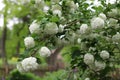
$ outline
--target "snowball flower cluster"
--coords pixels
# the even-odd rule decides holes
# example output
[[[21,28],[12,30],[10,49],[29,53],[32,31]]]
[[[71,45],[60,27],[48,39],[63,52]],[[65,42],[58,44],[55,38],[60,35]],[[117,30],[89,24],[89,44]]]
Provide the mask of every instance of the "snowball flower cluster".
[[[116,26],[118,22],[118,20],[111,18],[109,20],[109,26]]]
[[[94,18],[91,20],[91,27],[94,29],[100,29],[104,27],[104,20],[102,18],[98,17]]]
[[[58,15],[60,18],[62,14],[61,10],[62,12],[61,6],[57,5],[52,5],[52,11],[54,15]]]
[[[103,59],[108,59],[109,57],[109,52],[105,50],[104,50],[100,52],[100,57]]]
[[[84,63],[88,65],[95,63],[94,62],[94,56],[92,54],[88,53],[84,55]]]
[[[112,8],[110,13],[109,11],[108,14],[110,17],[114,17],[118,15],[119,13],[117,8],[113,9]]]
[[[87,29],[88,29],[88,25],[86,24],[82,24],[80,27],[80,33],[82,34],[86,33]]]
[[[24,40],[25,47],[27,48],[31,48],[35,46],[35,43],[33,38],[31,37],[26,37]]]
[[[66,2],[67,6],[71,7],[70,8],[70,10],[73,14],[75,11],[79,6],[79,5],[74,3],[74,1],[69,1],[69,0]]]
[[[21,63],[18,63],[17,66],[17,70],[20,72],[26,72],[23,68]]]
[[[35,22],[37,21],[33,21],[29,28],[31,34],[34,33],[38,34],[39,32],[40,34],[40,30],[39,26],[41,26],[37,23]]]
[[[120,34],[115,34],[114,36],[113,34],[112,41],[115,43],[120,43]]]
[[[27,57],[29,58],[25,58],[25,59],[21,61],[21,63],[17,65],[17,69],[21,72],[26,72],[34,70],[38,68],[38,66],[37,59],[34,57]]]
[[[98,16],[104,20],[108,19],[107,18],[105,14],[104,13],[100,13]]]
[[[45,57],[47,57],[51,55],[51,52],[47,47],[43,46],[45,47],[41,47],[41,49],[39,51],[40,56]]]
[[[56,23],[50,22],[48,23],[47,23],[44,30],[45,34],[51,34],[49,35],[56,34],[58,31],[58,27]]]
[[[95,61],[95,71],[99,71],[105,69],[106,65],[106,63],[105,62]]]

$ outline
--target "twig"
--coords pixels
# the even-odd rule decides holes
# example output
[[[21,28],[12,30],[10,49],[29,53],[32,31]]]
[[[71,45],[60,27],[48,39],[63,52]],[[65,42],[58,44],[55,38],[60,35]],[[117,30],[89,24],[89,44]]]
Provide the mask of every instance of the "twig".
[[[35,49],[32,51],[31,57],[32,56],[34,56],[37,52],[39,48]]]
[[[68,27],[78,22],[79,22],[81,21],[76,19],[72,21],[67,23],[68,24],[64,27]]]

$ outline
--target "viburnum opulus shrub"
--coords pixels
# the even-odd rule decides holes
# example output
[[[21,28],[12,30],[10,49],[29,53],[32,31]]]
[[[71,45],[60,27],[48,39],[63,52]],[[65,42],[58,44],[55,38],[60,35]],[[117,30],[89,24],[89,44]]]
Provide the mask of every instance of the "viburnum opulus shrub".
[[[111,77],[109,73],[113,70],[118,63],[119,62],[120,44],[120,1],[118,0],[117,0],[113,3],[111,3],[107,0],[96,1],[84,0],[32,0],[31,2],[40,15],[36,18],[33,21],[29,27],[30,35],[28,36],[24,39],[24,43],[26,48],[25,54],[27,54],[21,62],[17,65],[17,69],[21,72],[26,72],[34,70],[39,66],[38,61],[39,63],[39,58],[35,55],[38,53],[43,57],[47,57],[51,56],[52,52],[51,51],[52,49],[56,49],[60,47],[71,46],[70,48],[71,62],[70,60],[71,65],[72,66],[70,66],[73,71],[76,70],[79,74],[78,78],[74,76],[74,80],[111,80]]]

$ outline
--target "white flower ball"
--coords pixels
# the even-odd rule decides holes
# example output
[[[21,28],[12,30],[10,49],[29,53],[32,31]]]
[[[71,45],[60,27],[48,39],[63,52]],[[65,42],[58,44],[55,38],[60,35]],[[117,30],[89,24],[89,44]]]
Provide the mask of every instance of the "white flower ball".
[[[98,61],[95,61],[95,70],[98,71],[105,69],[106,65],[106,63]]]
[[[80,27],[80,33],[82,34],[86,33],[87,29],[88,29],[88,25],[86,24],[82,24]]]
[[[115,9],[111,9],[111,12],[108,12],[108,14],[110,17],[114,17],[118,15],[118,9],[116,7]]]
[[[94,29],[100,29],[104,27],[104,20],[98,17],[97,17],[91,20],[91,27]]]
[[[33,38],[31,37],[26,37],[24,40],[25,47],[27,48],[31,48],[35,46],[35,43]]]
[[[111,18],[109,20],[109,26],[116,26],[118,22],[118,20]]]
[[[98,16],[104,20],[108,19],[107,18],[105,14],[104,13],[100,13]]]
[[[79,6],[78,3],[76,4],[75,5],[74,1],[72,1],[68,0],[66,3],[67,6],[70,7],[70,12],[74,13],[75,11],[75,9],[76,11]]]
[[[41,26],[37,23],[35,22],[37,21],[33,21],[29,28],[31,34],[34,33],[39,34],[40,32],[40,30],[39,26]]]
[[[58,15],[60,18],[62,14],[62,11],[61,13],[62,9],[61,6],[57,5],[52,5],[52,9],[51,9],[53,13],[53,15]]]
[[[90,80],[90,78],[85,78],[85,80]]]
[[[41,47],[41,49],[39,51],[40,56],[45,57],[47,57],[51,55],[51,51],[46,47]]]
[[[100,57],[103,59],[108,59],[109,57],[109,52],[105,50],[104,50],[100,52]]]
[[[94,56],[92,54],[88,53],[84,55],[84,63],[88,65],[95,63],[94,62]]]
[[[17,70],[22,73],[22,72],[26,72],[25,71],[23,68],[21,63],[18,63],[17,66]]]
[[[120,34],[115,34],[114,36],[113,34],[112,41],[115,43],[120,43]]]
[[[59,15],[57,16],[61,17],[62,13],[60,10],[53,10],[53,14],[55,15]]]
[[[37,69],[38,67],[37,59],[34,57],[27,57],[29,58],[24,58],[26,59],[22,60],[21,64],[23,68],[24,71],[25,69],[25,72],[31,71]]]
[[[50,34],[50,35],[58,33],[58,27],[56,23],[50,22],[48,23],[47,23],[44,30],[45,34]]]

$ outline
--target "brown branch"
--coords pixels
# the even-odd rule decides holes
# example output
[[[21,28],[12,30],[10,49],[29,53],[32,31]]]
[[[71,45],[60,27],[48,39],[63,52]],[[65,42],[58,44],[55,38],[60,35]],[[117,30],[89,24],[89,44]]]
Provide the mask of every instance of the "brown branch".
[[[39,48],[35,49],[34,49],[31,54],[31,56],[34,56],[37,52]]]
[[[59,53],[63,48],[65,46],[61,45],[63,46],[58,47],[54,52],[53,54],[58,55],[56,54],[60,54]]]
[[[59,47],[52,53],[50,57],[48,57],[47,63],[50,65],[55,65],[56,64],[57,56],[63,48],[65,46],[61,46]]]

